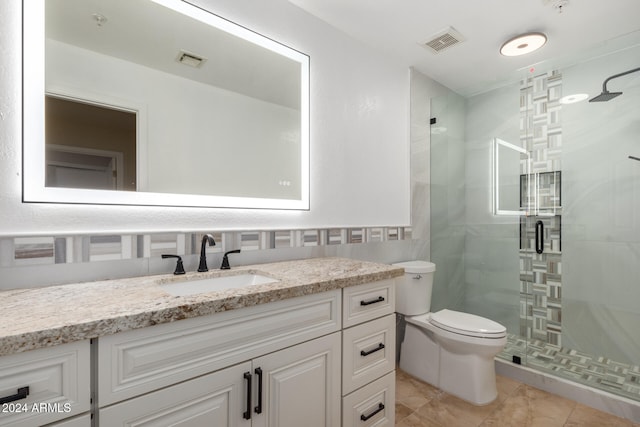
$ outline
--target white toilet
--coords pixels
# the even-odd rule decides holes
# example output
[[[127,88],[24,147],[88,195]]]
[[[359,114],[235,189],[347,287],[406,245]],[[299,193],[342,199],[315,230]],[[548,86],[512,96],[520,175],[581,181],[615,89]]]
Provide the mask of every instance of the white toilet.
[[[497,397],[494,358],[506,345],[506,328],[498,323],[479,316],[445,309],[430,314],[433,279],[436,267],[434,263],[423,261],[407,261],[393,265],[405,268],[405,275],[398,279],[396,290],[396,311],[405,316],[406,324],[405,336],[400,348],[399,361],[400,368],[409,374],[476,405],[484,405],[490,403]]]

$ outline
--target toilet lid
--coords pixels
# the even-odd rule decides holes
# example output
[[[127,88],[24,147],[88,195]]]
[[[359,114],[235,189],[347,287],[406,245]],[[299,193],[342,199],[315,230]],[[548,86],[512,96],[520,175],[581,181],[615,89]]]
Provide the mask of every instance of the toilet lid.
[[[503,325],[488,319],[472,314],[459,312],[451,310],[444,309],[431,315],[431,323],[450,332],[473,336],[493,338],[499,338],[506,335],[506,329]]]

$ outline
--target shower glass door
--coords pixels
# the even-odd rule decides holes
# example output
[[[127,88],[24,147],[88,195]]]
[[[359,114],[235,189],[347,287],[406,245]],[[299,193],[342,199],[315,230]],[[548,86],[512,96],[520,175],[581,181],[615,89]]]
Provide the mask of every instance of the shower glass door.
[[[608,81],[608,91],[623,93],[606,101],[562,105],[562,245],[563,257],[562,280],[562,351],[558,352],[554,361],[561,376],[610,392],[640,401],[640,165],[633,157],[640,157],[640,71]],[[591,99],[597,96],[605,80],[611,76],[640,67],[640,34],[631,43],[563,69],[563,90],[566,95],[589,89]]]

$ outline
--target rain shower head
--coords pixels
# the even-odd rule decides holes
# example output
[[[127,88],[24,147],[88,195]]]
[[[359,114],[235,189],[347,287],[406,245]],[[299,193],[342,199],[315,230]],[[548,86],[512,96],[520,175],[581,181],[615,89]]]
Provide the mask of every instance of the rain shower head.
[[[605,102],[610,100],[620,95],[624,92],[613,92],[603,91],[601,94],[589,100],[589,102]]]
[[[611,80],[634,72],[640,71],[640,67],[630,70],[626,71],[622,73],[616,74],[609,77],[603,82],[603,90],[601,94],[589,100],[589,102],[605,102],[610,100],[622,94],[624,92],[609,92],[606,87],[607,83]]]

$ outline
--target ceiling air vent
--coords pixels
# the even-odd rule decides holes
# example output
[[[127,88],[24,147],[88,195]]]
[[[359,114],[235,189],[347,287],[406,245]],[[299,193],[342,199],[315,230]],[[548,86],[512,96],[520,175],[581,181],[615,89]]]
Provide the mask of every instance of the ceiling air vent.
[[[450,27],[438,33],[431,38],[427,41],[421,43],[422,46],[429,50],[433,53],[439,53],[444,50],[456,45],[465,40],[465,38],[457,31],[454,28]]]
[[[181,63],[192,67],[197,68],[201,67],[207,59],[198,55],[185,51],[181,50],[176,58],[176,61]]]

